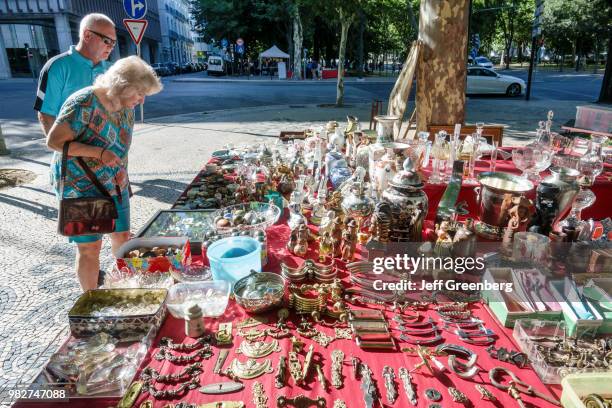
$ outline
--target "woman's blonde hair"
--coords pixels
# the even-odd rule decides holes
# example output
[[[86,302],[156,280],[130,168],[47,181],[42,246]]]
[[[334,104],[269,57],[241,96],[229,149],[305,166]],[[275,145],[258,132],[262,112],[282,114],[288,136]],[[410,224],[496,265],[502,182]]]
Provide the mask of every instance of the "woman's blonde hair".
[[[106,89],[108,97],[122,97],[125,91],[131,89],[135,89],[143,93],[148,96],[160,92],[163,87],[161,82],[152,67],[139,57],[135,56],[130,56],[118,60],[103,74],[97,77],[94,83],[94,87]]]

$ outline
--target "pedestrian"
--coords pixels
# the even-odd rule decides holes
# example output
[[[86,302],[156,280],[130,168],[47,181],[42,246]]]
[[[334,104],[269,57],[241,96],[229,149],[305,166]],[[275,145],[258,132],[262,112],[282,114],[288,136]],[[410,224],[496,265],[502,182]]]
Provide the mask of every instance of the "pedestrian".
[[[79,41],[76,46],[72,45],[69,50],[48,60],[42,69],[40,73],[34,109],[38,112],[37,116],[45,135],[47,135],[57,116],[63,103],[70,95],[79,90],[93,84],[95,78],[106,71],[110,64],[106,62],[117,41],[114,22],[104,14],[95,13],[84,16],[80,23],[79,32]]]
[[[51,180],[58,199],[67,198],[100,197],[100,193],[76,158],[82,158],[102,185],[112,195],[118,214],[115,230],[111,235],[112,250],[116,257],[118,248],[129,239],[130,221],[130,211],[128,187],[127,159],[132,137],[134,122],[134,106],[144,103],[145,97],[159,92],[163,86],[151,66],[138,57],[131,56],[119,60],[103,74],[96,78],[93,86],[86,87],[70,95],[62,106],[47,136],[47,146],[55,151],[51,163]],[[102,234],[69,237],[69,241],[77,244],[76,271],[81,287],[85,291],[96,288],[98,282]],[[62,198],[59,189],[64,144],[69,142],[68,158]]]
[[[312,60],[310,68],[312,77],[312,80],[316,80],[317,78],[318,63],[317,60]]]

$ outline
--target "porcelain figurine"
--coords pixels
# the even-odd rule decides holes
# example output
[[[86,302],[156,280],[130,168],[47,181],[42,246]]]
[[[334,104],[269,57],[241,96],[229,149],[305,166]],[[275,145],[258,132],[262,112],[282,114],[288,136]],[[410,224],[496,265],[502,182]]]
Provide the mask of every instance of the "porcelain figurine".
[[[330,227],[332,236],[334,243],[334,257],[340,257],[341,253],[340,251],[341,247],[340,242],[341,244],[343,233],[343,225],[342,218],[336,216],[331,223]]]
[[[389,242],[389,234],[392,215],[391,214],[391,208],[389,204],[385,202],[379,202],[376,206],[371,218],[371,223],[369,229],[370,237],[370,241],[376,241],[384,244]]]
[[[441,223],[436,225],[435,232],[437,237],[436,242],[434,248],[434,252],[437,257],[450,257],[453,245],[453,239],[450,234],[451,230],[451,225],[450,221],[442,221]]]
[[[532,207],[532,201],[524,197],[514,197],[511,201],[512,206],[508,210],[509,221],[505,230],[502,242],[506,247],[512,244],[513,236],[517,232],[526,231],[530,220],[530,211]]]
[[[349,262],[353,260],[354,254],[356,249],[357,239],[357,224],[355,220],[350,220],[348,224],[346,229],[342,232],[341,255],[341,259],[345,262]]]

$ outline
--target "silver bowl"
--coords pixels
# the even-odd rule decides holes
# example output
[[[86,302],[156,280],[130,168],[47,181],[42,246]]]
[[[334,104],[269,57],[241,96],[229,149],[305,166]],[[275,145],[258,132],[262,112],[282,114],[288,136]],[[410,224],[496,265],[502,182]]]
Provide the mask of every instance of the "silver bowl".
[[[286,288],[286,282],[284,278],[278,274],[267,272],[258,272],[252,271],[251,274],[237,281],[234,286],[233,291],[236,301],[246,312],[255,314],[267,311],[281,305],[283,301]]]

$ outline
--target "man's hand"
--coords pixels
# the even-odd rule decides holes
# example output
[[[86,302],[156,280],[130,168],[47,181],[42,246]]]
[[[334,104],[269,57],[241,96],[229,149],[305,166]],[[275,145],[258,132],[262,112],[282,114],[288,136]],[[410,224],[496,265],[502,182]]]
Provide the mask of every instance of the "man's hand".
[[[101,155],[101,159],[102,163],[106,165],[106,166],[113,167],[117,166],[121,164],[121,159],[115,154],[112,151],[108,150],[104,150],[102,154]]]

